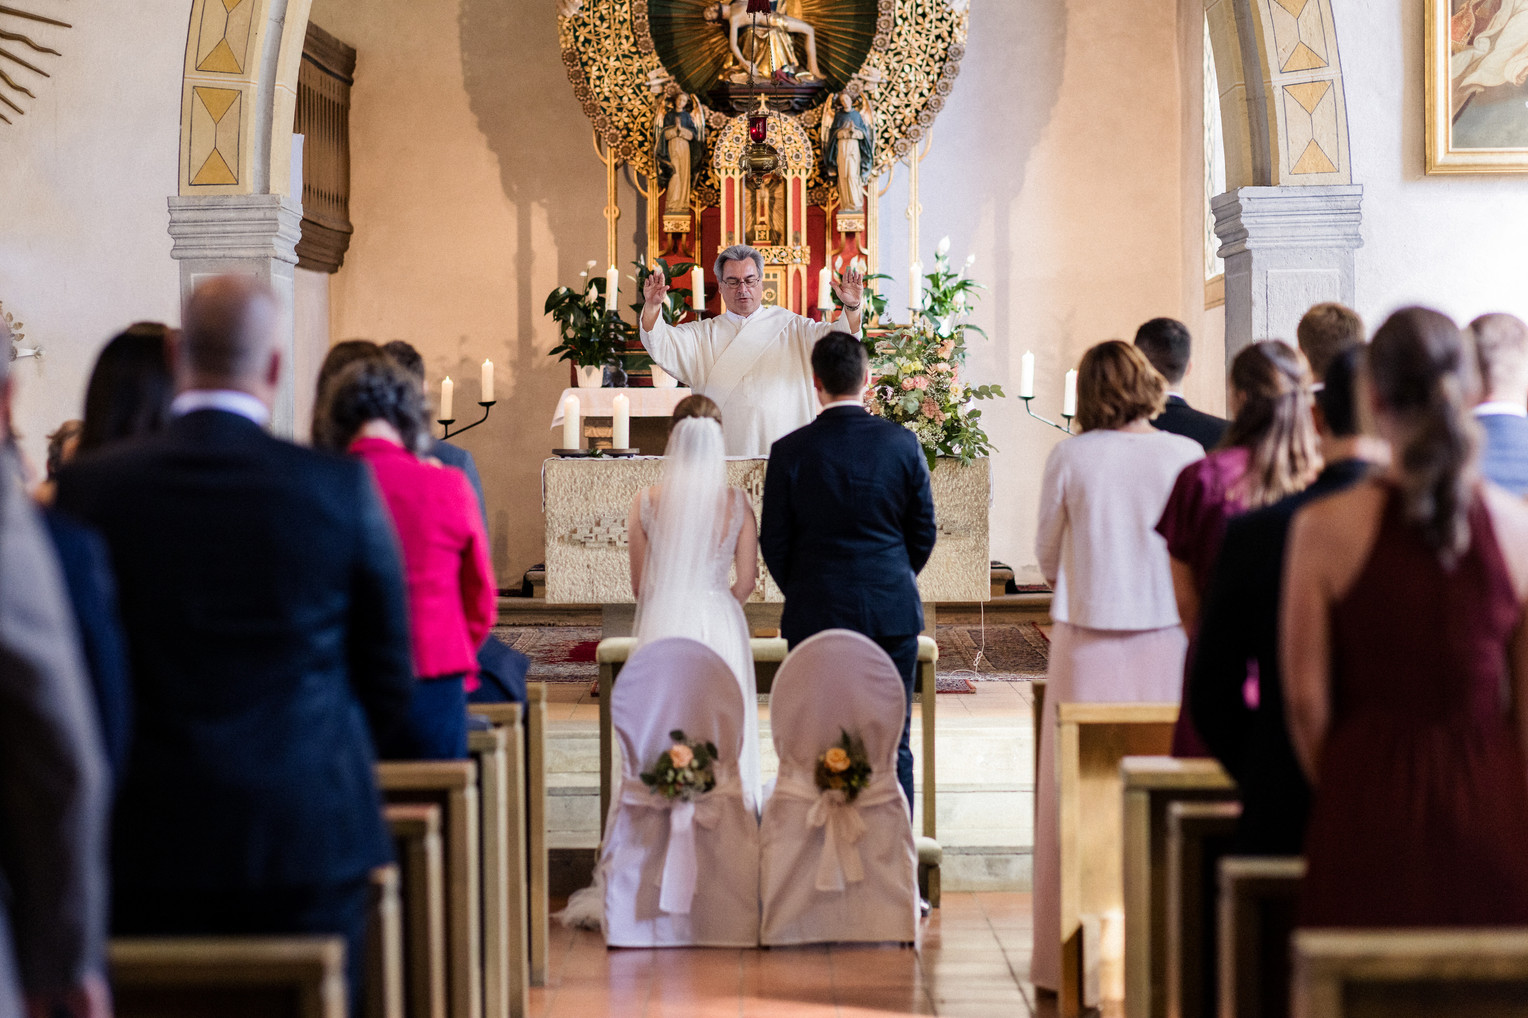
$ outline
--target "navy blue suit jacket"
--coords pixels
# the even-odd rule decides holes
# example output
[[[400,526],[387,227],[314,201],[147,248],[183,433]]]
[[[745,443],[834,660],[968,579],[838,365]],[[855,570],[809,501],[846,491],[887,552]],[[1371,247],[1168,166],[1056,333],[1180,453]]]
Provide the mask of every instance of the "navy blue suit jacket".
[[[231,413],[204,409],[174,420],[163,434],[83,457],[59,474],[57,505],[96,527],[106,539],[116,572],[132,676],[137,721],[114,816],[113,877],[117,891],[139,897],[159,889],[241,892],[350,883],[392,856],[375,778],[372,730],[383,735],[405,718],[414,684],[401,559],[388,517],[364,463],[300,448]]]
[[[1481,465],[1482,474],[1492,482],[1520,497],[1528,495],[1528,418],[1510,414],[1487,414],[1476,417],[1485,435]]]
[[[1174,395],[1169,397],[1162,413],[1150,422],[1158,430],[1191,438],[1208,451],[1216,447],[1222,438],[1229,423],[1224,419],[1192,408],[1182,397]]]
[[[459,469],[465,474],[476,496],[486,529],[488,525],[486,513],[486,502],[480,477],[471,453],[442,439],[435,439],[429,453],[446,465]]]
[[[928,469],[922,448],[909,431],[854,406],[825,409],[814,422],[774,442],[766,473],[759,541],[765,562],[785,596],[781,633],[792,645],[827,628],[846,628],[874,637],[915,635],[923,629],[923,611],[915,579],[935,546],[935,517]]]

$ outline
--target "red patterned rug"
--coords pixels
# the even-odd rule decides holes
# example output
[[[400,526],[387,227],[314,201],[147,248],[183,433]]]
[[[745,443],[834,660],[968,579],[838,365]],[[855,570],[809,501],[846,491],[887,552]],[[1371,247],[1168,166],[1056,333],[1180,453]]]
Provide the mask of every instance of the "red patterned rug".
[[[1048,640],[1038,626],[1028,622],[1016,625],[938,625],[937,636],[940,652],[937,687],[940,693],[975,693],[973,682],[1026,680],[1045,675]],[[590,684],[597,678],[596,649],[602,631],[597,626],[498,626],[494,635],[531,658],[529,681]]]

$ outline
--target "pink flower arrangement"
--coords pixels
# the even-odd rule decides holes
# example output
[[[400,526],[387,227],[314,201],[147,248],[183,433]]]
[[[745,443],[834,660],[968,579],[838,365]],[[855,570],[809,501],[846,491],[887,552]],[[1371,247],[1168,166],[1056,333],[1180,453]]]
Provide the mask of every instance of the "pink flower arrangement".
[[[915,376],[912,380],[914,387],[921,391],[927,390],[929,383],[929,379],[925,376]]]
[[[900,386],[903,391],[911,391],[915,386],[914,378],[913,380],[911,377],[902,379]]]

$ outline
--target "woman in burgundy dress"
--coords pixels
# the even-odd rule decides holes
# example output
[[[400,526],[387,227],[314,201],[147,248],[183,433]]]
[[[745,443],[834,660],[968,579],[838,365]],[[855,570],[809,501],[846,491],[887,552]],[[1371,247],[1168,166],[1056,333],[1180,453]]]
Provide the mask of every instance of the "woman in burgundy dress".
[[[1307,873],[1301,892],[1300,922],[1307,926],[1528,925],[1528,769],[1523,750],[1528,711],[1528,628],[1523,625],[1528,588],[1528,506],[1477,478],[1478,432],[1470,413],[1476,387],[1470,350],[1453,323],[1438,312],[1410,307],[1395,314],[1376,332],[1366,367],[1375,430],[1392,445],[1394,461],[1386,475],[1305,507],[1293,521],[1282,609],[1285,694],[1294,748],[1316,791],[1306,845]]]
[[[1312,414],[1311,375],[1302,353],[1284,342],[1269,339],[1244,348],[1233,361],[1230,372],[1232,421],[1220,446],[1180,472],[1156,530],[1167,540],[1178,612],[1190,642],[1185,669],[1184,694],[1198,626],[1199,610],[1230,517],[1266,505],[1304,489],[1322,468]],[[1194,728],[1187,710],[1182,711],[1174,731],[1173,754],[1182,758],[1211,755]]]

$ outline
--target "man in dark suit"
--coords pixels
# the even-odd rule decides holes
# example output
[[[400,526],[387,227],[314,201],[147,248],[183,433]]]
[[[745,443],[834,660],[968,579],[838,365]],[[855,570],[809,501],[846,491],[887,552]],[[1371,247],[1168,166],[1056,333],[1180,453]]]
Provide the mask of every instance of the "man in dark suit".
[[[116,568],[138,719],[113,823],[113,927],[123,935],[319,933],[345,935],[353,1000],[359,1000],[369,871],[392,857],[374,772],[374,742],[405,717],[413,682],[401,558],[387,517],[364,463],[300,448],[263,430],[280,376],[275,296],[251,277],[223,276],[202,283],[187,303],[175,367],[177,392],[166,432],[80,459],[59,474],[58,505],[95,526],[106,539]]]
[[[1480,470],[1485,477],[1519,497],[1528,496],[1528,325],[1510,314],[1495,313],[1479,316],[1468,326],[1473,338],[1481,376],[1483,398],[1473,411],[1485,437]]]
[[[913,764],[909,741],[910,708],[917,661],[917,638],[925,623],[915,576],[927,562],[935,543],[935,519],[929,473],[921,446],[911,432],[865,411],[862,396],[869,380],[867,356],[860,339],[838,331],[818,340],[811,357],[818,402],[823,408],[816,420],[773,443],[765,478],[760,544],[766,566],[785,595],[781,631],[791,646],[822,630],[841,628],[866,634],[888,652],[902,676],[909,708],[898,751],[898,779],[911,806],[913,793]]]
[[[1227,427],[1227,420],[1192,408],[1177,390],[1191,367],[1191,337],[1186,327],[1179,321],[1165,317],[1151,319],[1139,327],[1134,340],[1135,345],[1168,383],[1169,392],[1165,409],[1150,422],[1157,429],[1191,438],[1208,451],[1218,445]]]
[[[1361,349],[1354,345],[1332,357],[1322,391],[1317,394],[1316,419],[1326,466],[1306,490],[1231,520],[1211,578],[1187,692],[1192,721],[1211,751],[1240,786],[1243,808],[1235,840],[1240,854],[1300,855],[1310,803],[1310,788],[1294,756],[1286,724],[1279,657],[1278,625],[1285,545],[1291,521],[1302,505],[1357,483],[1385,453],[1381,444],[1358,433],[1355,384]],[[1255,706],[1247,701],[1249,662],[1256,662]]]

